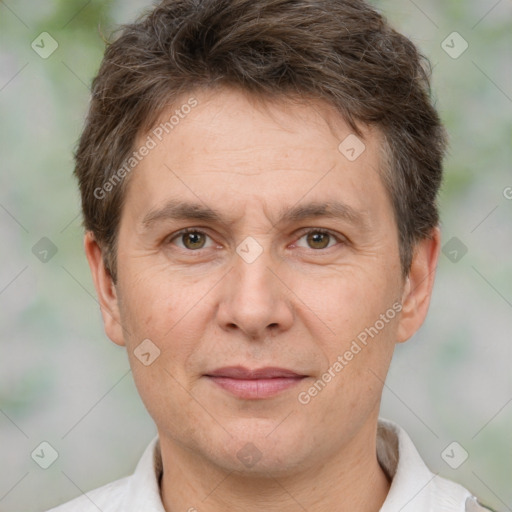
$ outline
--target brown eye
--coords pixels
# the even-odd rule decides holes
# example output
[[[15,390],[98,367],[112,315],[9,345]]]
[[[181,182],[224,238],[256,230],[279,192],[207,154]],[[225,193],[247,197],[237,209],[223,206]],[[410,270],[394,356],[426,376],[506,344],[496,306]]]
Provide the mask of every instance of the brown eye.
[[[207,248],[208,238],[210,238],[206,233],[196,229],[185,229],[175,234],[168,242],[170,244],[174,244],[182,249],[192,251],[201,250],[199,249]]]
[[[311,232],[307,234],[307,241],[311,248],[316,249],[324,249],[328,246],[331,236],[329,233],[321,232],[317,231],[315,232]]]
[[[305,232],[298,240],[297,245],[302,248],[311,249],[319,251],[325,249],[327,249],[338,244],[344,245],[344,239],[341,235],[337,236],[331,232],[320,229],[311,229]],[[301,241],[305,238],[305,242]]]
[[[181,235],[181,239],[185,247],[192,250],[196,249],[200,249],[204,246],[205,242],[205,234],[198,232],[189,232]]]

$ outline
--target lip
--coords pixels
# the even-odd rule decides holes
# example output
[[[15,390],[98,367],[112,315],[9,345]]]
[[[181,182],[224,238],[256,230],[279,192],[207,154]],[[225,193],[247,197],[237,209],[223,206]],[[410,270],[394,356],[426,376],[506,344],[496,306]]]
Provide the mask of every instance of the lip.
[[[305,376],[288,369],[276,367],[265,367],[251,370],[242,366],[231,366],[229,367],[224,367],[213,371],[207,374],[207,376],[220,377],[225,377],[235,379],[242,379],[246,380],[259,379],[286,378],[303,377]]]
[[[238,397],[244,399],[258,399],[269,398],[278,394],[297,385],[307,375],[302,375],[288,369],[275,367],[266,367],[252,370],[241,366],[233,366],[218,369],[205,375],[210,380],[218,386]]]

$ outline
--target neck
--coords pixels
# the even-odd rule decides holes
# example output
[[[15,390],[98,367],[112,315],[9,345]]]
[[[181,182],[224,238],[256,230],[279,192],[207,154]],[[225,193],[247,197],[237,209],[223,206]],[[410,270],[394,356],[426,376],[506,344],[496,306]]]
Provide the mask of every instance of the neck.
[[[388,494],[390,483],[378,462],[376,454],[376,420],[370,426],[360,430],[347,446],[323,460],[321,465],[305,467],[295,472],[277,476],[269,472],[264,475],[246,475],[229,471],[194,453],[159,432],[163,466],[163,474],[161,484],[162,501],[166,512],[229,512],[239,510],[250,512],[265,510],[269,512],[295,512],[299,511],[318,512],[328,510],[339,512],[378,512]]]

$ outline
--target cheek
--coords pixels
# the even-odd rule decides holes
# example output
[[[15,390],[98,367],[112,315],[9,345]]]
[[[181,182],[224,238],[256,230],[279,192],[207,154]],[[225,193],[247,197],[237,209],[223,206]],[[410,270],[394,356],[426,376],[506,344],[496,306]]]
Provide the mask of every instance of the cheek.
[[[125,284],[122,295],[121,312],[125,326],[129,332],[128,336],[135,342],[139,339],[150,338],[159,344],[168,338],[172,339],[174,333],[187,324],[187,317],[200,305],[201,299],[206,293],[208,282],[192,282],[179,276],[179,270],[165,271],[158,269],[151,269],[149,266],[135,278],[129,280]]]
[[[123,296],[121,311],[121,320],[126,332],[126,344],[135,381],[144,402],[158,404],[162,400],[181,401],[183,388],[189,388],[197,376],[197,364],[194,358],[204,334],[211,313],[206,296],[209,284],[208,280],[191,283],[189,279],[171,279],[171,275],[180,276],[177,270],[173,274],[147,271],[129,283]]]
[[[184,390],[188,387],[183,376],[173,368],[169,368],[162,356],[146,367],[133,357],[131,363],[134,381],[141,399],[150,415],[158,426],[163,426],[175,433],[181,432],[181,436],[188,429],[192,428],[201,421],[201,412],[194,407],[189,394]]]
[[[379,320],[381,314],[385,314],[394,304],[399,296],[399,289],[389,282],[385,273],[372,273],[359,269],[346,269],[323,276],[312,276],[308,278],[301,277],[297,282],[296,293],[310,311],[310,316],[314,314],[324,326],[329,328],[329,339],[347,342],[356,337],[359,333],[372,326]],[[385,324],[387,331],[392,322],[390,321]]]
[[[329,332],[324,327],[318,330],[315,337],[317,343],[325,355],[320,380],[327,383],[325,387],[330,389],[320,393],[326,401],[332,400],[333,411],[360,409],[373,396],[375,400],[379,397],[395,345],[398,319],[397,286],[392,286],[386,273],[377,273],[371,275],[365,272],[347,271],[323,281],[322,294],[303,281],[302,296],[312,311],[317,312],[324,324],[329,326]]]

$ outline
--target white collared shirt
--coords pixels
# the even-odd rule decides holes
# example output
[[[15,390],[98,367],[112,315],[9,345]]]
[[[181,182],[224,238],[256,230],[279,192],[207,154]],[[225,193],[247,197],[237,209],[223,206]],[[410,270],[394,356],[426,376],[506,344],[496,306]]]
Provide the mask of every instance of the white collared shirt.
[[[379,512],[482,512],[486,511],[468,491],[460,485],[433,474],[424,463],[406,432],[393,422],[381,418],[378,423],[377,440],[377,454],[380,465],[392,480],[391,488]],[[153,439],[144,452],[133,474],[87,493],[67,503],[52,509],[47,512],[98,512],[98,508],[103,512],[165,512],[160,495],[159,481],[162,471],[162,462],[158,436]]]

